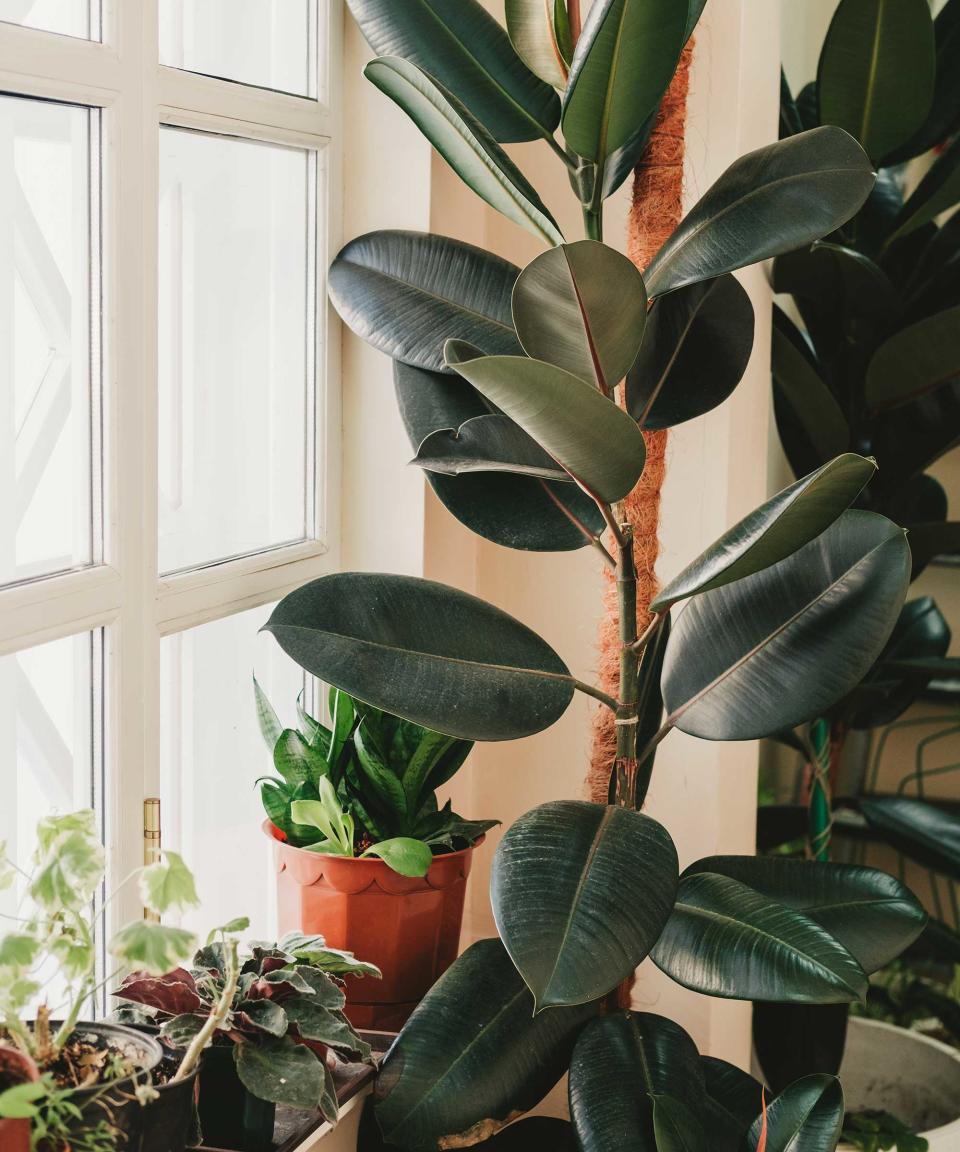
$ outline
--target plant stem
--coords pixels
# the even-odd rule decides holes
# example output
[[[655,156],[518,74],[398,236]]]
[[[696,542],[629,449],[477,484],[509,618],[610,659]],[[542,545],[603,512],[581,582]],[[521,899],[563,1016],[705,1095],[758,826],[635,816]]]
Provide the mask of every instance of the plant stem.
[[[648,643],[663,621],[664,612],[655,614],[648,626],[643,633],[632,645],[633,649],[638,655],[642,654]]]
[[[238,985],[240,970],[238,951],[238,942],[234,939],[224,941],[226,946],[227,968],[225,984],[219,1000],[204,1024],[191,1043],[172,1081],[177,1082],[186,1078],[198,1064],[202,1052],[215,1033],[226,1020],[230,1013]]]
[[[602,241],[603,237],[603,228],[602,209],[595,209],[591,206],[584,205],[583,210],[583,215],[585,234],[587,238],[598,241]]]
[[[616,581],[621,648],[620,657],[619,690],[620,700],[616,715],[615,804],[620,807],[635,808],[637,796],[637,734],[639,722],[637,694],[638,684],[639,659],[635,646],[637,639],[637,583],[632,526],[626,522],[619,525],[618,557]]]
[[[575,159],[561,146],[553,135],[546,133],[543,137],[551,148],[562,161],[569,170],[575,171],[577,167]]]
[[[821,718],[813,722],[810,727],[808,745],[811,772],[810,793],[808,804],[808,850],[812,859],[822,861],[829,860],[832,816],[831,809],[830,755],[831,744],[829,722]]]
[[[573,682],[575,689],[599,701],[616,713],[619,709],[619,705],[617,700],[601,690],[587,683],[574,679]]]

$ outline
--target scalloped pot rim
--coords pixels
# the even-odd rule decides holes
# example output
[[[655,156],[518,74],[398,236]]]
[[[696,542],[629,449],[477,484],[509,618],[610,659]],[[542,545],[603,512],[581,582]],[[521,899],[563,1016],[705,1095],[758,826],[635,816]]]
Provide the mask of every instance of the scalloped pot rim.
[[[314,852],[288,844],[282,838],[282,833],[266,818],[261,826],[263,832],[272,841],[278,864],[278,872],[286,872],[300,885],[306,887],[325,879],[333,888],[349,893],[356,893],[376,882],[383,890],[403,894],[423,888],[441,889],[449,887],[469,873],[473,852],[485,839],[485,833],[467,848],[435,856],[427,874],[422,877],[403,877],[388,866],[386,862],[376,857],[360,858]]]

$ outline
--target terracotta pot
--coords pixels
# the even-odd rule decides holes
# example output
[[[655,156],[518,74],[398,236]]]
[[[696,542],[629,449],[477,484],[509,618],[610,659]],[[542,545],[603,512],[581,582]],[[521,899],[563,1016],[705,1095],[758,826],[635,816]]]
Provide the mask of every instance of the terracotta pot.
[[[39,1071],[31,1059],[16,1049],[0,1044],[0,1091],[24,1083],[32,1082],[39,1079]],[[0,1148],[5,1152],[30,1152],[30,1120],[24,1119],[0,1118]]]
[[[427,991],[457,957],[466,888],[474,847],[435,857],[426,876],[419,878],[402,877],[377,858],[356,859],[310,852],[284,843],[280,832],[267,820],[262,828],[273,841],[278,888],[278,920],[281,934],[293,930],[322,935],[331,947],[351,951],[360,959],[378,965],[384,980],[348,980],[346,1013],[356,1028],[398,1030]]]

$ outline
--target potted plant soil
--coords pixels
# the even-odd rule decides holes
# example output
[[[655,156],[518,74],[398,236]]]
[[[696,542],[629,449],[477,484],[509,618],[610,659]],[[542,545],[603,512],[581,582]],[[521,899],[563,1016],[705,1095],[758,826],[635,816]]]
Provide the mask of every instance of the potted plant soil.
[[[21,873],[0,845],[0,883],[10,886],[23,879],[23,893],[12,928],[0,937],[0,1039],[36,1068],[40,1080],[13,1098],[31,1124],[33,1147],[57,1152],[64,1147],[88,1148],[137,1147],[144,1129],[145,1107],[157,1097],[151,1077],[164,1055],[158,1040],[118,1024],[83,1021],[82,1014],[103,984],[96,972],[96,921],[91,911],[104,875],[104,854],[97,835],[93,811],[83,811],[44,818],[37,825],[35,850],[28,870]],[[110,942],[109,953],[119,967],[135,966],[162,972],[177,963],[196,945],[191,933],[142,918],[121,929]],[[192,878],[178,856],[169,853],[165,861],[138,871],[143,906],[159,915],[196,900]],[[43,986],[54,979],[66,989],[66,1011],[62,1020],[53,1020],[42,998]]]
[[[177,1055],[178,1068],[168,1088],[174,1089],[199,1069],[198,1112],[204,1144],[220,1148],[262,1152],[272,1147],[276,1104],[319,1113],[333,1125],[339,1117],[332,1072],[340,1060],[370,1062],[370,1047],[357,1035],[343,1013],[345,998],[341,980],[348,975],[377,975],[373,967],[327,948],[321,938],[292,933],[275,945],[256,944],[242,953],[236,934],[248,926],[242,919],[217,930],[205,947],[196,952],[191,969],[177,968],[158,977],[142,972],[131,973],[116,991],[117,998],[140,1009],[141,1017],[159,1026],[159,1040]]]
[[[254,680],[258,718],[278,776],[261,781],[261,795],[268,819],[263,828],[273,841],[277,876],[279,930],[323,934],[330,947],[362,956],[384,972],[381,981],[348,984],[346,1010],[355,1027],[397,1030],[431,985],[455,959],[458,949],[467,879],[475,847],[495,821],[467,821],[437,801],[435,792],[463,765],[473,742],[447,736],[370,706],[334,687],[329,694],[330,728],[324,726],[298,706],[299,730],[283,729],[272,707]]]

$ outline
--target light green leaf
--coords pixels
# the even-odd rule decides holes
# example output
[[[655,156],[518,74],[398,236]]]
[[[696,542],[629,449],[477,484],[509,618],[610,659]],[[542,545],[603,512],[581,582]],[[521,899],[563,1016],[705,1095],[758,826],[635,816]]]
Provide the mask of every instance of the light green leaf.
[[[491,877],[491,900],[500,937],[535,998],[536,1010],[589,1002],[603,996],[627,977],[649,952],[671,912],[678,874],[677,853],[666,829],[645,815],[628,809],[574,801],[554,801],[529,811],[509,828],[498,847]]]
[[[42,835],[38,826],[38,864],[27,890],[32,900],[43,909],[54,914],[67,910],[79,910],[89,905],[102,878],[105,865],[105,853],[96,835],[92,834],[85,820],[83,827],[65,831],[58,831],[49,837]]]
[[[0,967],[7,968],[30,968],[40,951],[41,943],[35,936],[17,932],[13,932],[0,938]]]
[[[672,77],[687,33],[688,6],[675,0],[597,0],[591,8],[575,50],[563,103],[562,126],[566,144],[582,157],[602,165],[610,155],[627,142],[655,110]]]
[[[740,157],[720,177],[690,211],[652,261],[644,276],[649,296],[657,297],[688,284],[709,279],[812,243],[840,227],[858,211],[874,186],[875,174],[861,147],[849,134],[833,126],[824,126],[781,140]]]
[[[271,755],[283,731],[283,727],[269,700],[254,675],[253,683],[258,724],[265,743]]]
[[[282,733],[273,750],[273,758],[276,771],[291,789],[305,783],[318,786],[321,779],[329,777],[330,765],[316,747],[307,742],[299,732],[293,729],[286,729]]]
[[[821,124],[837,125],[857,139],[878,166],[887,155],[909,139],[920,128],[929,112],[934,92],[935,64],[933,20],[927,0],[841,0],[830,24],[820,56],[817,83]]]
[[[461,179],[489,205],[548,244],[561,244],[563,237],[548,210],[531,184],[486,129],[453,94],[439,86],[414,64],[396,57],[382,57],[366,65],[364,76],[402,108]]]
[[[139,879],[139,894],[144,906],[162,915],[171,912],[179,912],[200,906],[193,875],[178,853],[165,851],[163,861],[147,866],[141,871]]]
[[[17,871],[7,853],[7,840],[0,840],[0,892],[12,887],[16,881]]]
[[[876,409],[897,405],[916,398],[960,377],[960,306],[955,306],[929,316],[901,330],[880,345],[867,366],[865,395],[868,403]]]
[[[630,493],[643,471],[646,445],[637,424],[617,404],[577,377],[553,365],[520,357],[485,357],[463,342],[451,341],[444,347],[448,364],[516,422],[597,499],[611,504]]]
[[[31,1119],[38,1114],[37,1102],[47,1095],[48,1087],[44,1082],[38,1080],[17,1084],[0,1092],[0,1118],[13,1119]],[[18,1138],[11,1134],[10,1139],[15,1140]]]
[[[529,357],[552,364],[609,393],[620,382],[635,361],[643,336],[647,310],[646,292],[642,276],[627,257],[596,241],[586,240],[560,246],[540,255],[523,269],[513,290],[513,316],[521,344]]]
[[[397,837],[381,841],[369,847],[362,855],[380,857],[394,871],[401,875],[412,877],[425,876],[430,867],[433,857],[430,847],[422,841],[407,837]]]
[[[561,90],[565,87],[567,78],[567,66],[558,36],[557,16],[559,11],[565,16],[566,12],[563,0],[506,0],[505,13],[508,33],[515,49],[533,73],[546,83]]]
[[[848,452],[784,489],[734,526],[664,588],[650,605],[654,611],[661,611],[679,600],[735,581],[778,563],[820,534],[854,501],[876,471],[875,461]]]
[[[109,951],[123,963],[132,967],[144,970],[153,975],[161,975],[180,965],[192,955],[197,943],[195,935],[189,931],[146,920],[138,920],[130,923],[120,930],[111,941]]]

